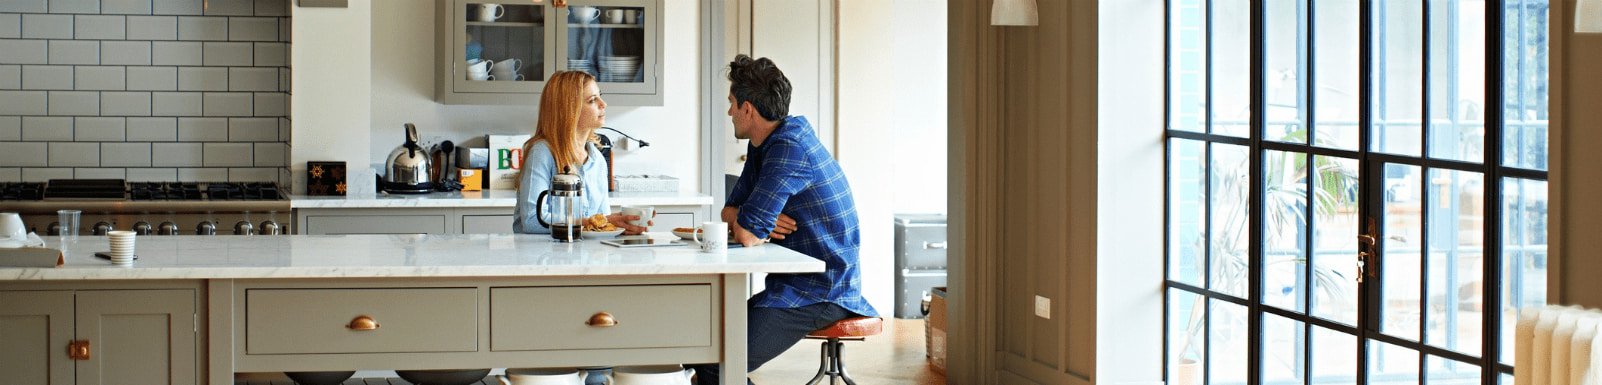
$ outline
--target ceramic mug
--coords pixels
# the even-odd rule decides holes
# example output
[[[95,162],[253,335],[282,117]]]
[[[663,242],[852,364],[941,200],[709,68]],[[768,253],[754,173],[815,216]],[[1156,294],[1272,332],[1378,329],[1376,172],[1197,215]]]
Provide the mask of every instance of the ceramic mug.
[[[505,15],[505,8],[499,4],[479,4],[478,21],[487,22],[493,22]]]
[[[525,80],[525,76],[514,72],[504,71],[495,71],[491,73],[490,78],[496,79],[502,81],[520,81]]]
[[[478,59],[467,60],[468,72],[488,72],[491,67],[496,63],[492,60]]]
[[[635,9],[629,9],[624,11],[624,24],[638,24],[640,11]]]
[[[657,365],[653,366],[632,366],[618,367],[614,369],[612,377],[614,385],[689,385],[692,377],[695,373],[695,369],[687,369],[677,365]]]
[[[619,24],[624,22],[624,18],[625,12],[621,9],[611,9],[606,11],[605,12],[604,23],[613,24]]]
[[[506,370],[506,375],[496,376],[501,385],[584,385],[589,372],[568,368],[515,368]]]
[[[703,222],[692,235],[692,239],[698,243],[702,252],[713,253],[719,253],[728,251],[729,231],[729,225],[725,222]]]
[[[511,58],[495,62],[490,67],[490,69],[495,72],[509,71],[510,72],[519,72],[521,68],[521,59]]]
[[[570,12],[574,19],[573,21],[579,24],[589,24],[594,22],[600,14],[599,8],[593,7],[588,7],[575,6],[569,7]]]
[[[8,239],[19,240],[26,239],[26,228],[19,214],[14,212],[0,213],[0,239]]]
[[[648,227],[656,214],[655,208],[651,206],[624,206],[621,213],[626,216],[638,216],[639,219],[629,221],[629,224],[642,227]]]
[[[467,75],[468,80],[480,81],[493,80],[496,78],[486,72],[469,71]]]

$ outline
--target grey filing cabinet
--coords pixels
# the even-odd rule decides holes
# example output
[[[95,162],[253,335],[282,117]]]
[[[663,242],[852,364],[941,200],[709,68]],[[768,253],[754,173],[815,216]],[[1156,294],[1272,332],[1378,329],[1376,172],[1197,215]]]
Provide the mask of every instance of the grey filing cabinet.
[[[947,220],[945,214],[896,214],[895,218],[895,317],[906,319],[925,318],[922,304],[931,294],[933,287],[946,286],[947,272]]]

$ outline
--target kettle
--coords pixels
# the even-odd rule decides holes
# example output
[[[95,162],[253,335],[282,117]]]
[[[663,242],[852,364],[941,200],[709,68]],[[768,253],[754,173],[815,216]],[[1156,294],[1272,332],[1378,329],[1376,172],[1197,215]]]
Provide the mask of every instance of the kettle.
[[[431,154],[420,145],[415,125],[406,122],[405,126],[406,141],[390,153],[386,158],[385,173],[381,181],[381,189],[386,192],[397,194],[422,194],[431,192],[433,185],[430,178],[430,172]]]
[[[584,218],[578,211],[583,203],[583,184],[580,176],[571,172],[571,168],[565,168],[563,172],[553,176],[548,190],[542,191],[536,199],[535,216],[538,222],[551,230],[551,236],[558,242],[579,242],[582,231],[582,222]],[[554,218],[548,223],[544,217],[547,195],[555,200],[550,206]]]

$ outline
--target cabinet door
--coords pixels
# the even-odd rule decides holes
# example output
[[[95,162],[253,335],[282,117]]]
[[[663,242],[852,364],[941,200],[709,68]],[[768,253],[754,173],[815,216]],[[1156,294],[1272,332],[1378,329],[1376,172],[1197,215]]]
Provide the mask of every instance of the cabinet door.
[[[306,222],[303,226],[304,234],[321,235],[360,234],[446,234],[445,215],[311,215],[306,217]]]
[[[77,292],[76,316],[77,338],[90,344],[89,360],[77,361],[77,384],[144,384],[187,385],[198,384],[196,298],[193,290],[95,290]]]
[[[568,8],[556,10],[557,36],[562,48],[557,52],[558,68],[565,70],[576,70],[588,72],[596,76],[603,94],[630,94],[643,95],[656,94],[658,89],[657,69],[660,64],[659,39],[661,28],[661,3],[656,0],[573,0],[568,2]]]
[[[449,29],[441,32],[450,34],[447,43],[451,50],[448,58],[452,90],[461,93],[540,93],[548,76],[550,48],[555,39],[548,37],[547,16],[551,8],[524,0],[452,0],[446,3],[451,9],[443,10],[450,19]],[[509,96],[519,102],[510,104],[526,104],[530,102],[526,97]]]
[[[0,372],[5,378],[4,383],[69,385],[74,383],[73,361],[68,358],[67,346],[73,337],[73,299],[71,291],[0,291]]]
[[[462,234],[507,234],[512,233],[514,220],[513,215],[464,215],[462,218]]]

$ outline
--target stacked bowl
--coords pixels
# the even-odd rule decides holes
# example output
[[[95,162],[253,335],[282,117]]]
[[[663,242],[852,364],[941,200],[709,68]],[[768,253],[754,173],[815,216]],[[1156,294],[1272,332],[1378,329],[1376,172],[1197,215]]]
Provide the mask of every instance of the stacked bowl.
[[[600,63],[600,73],[598,77],[600,82],[634,82],[639,74],[640,70],[640,56],[601,56]]]
[[[588,59],[568,59],[567,68],[569,70],[586,72],[592,75],[596,75],[596,73],[592,60]]]

